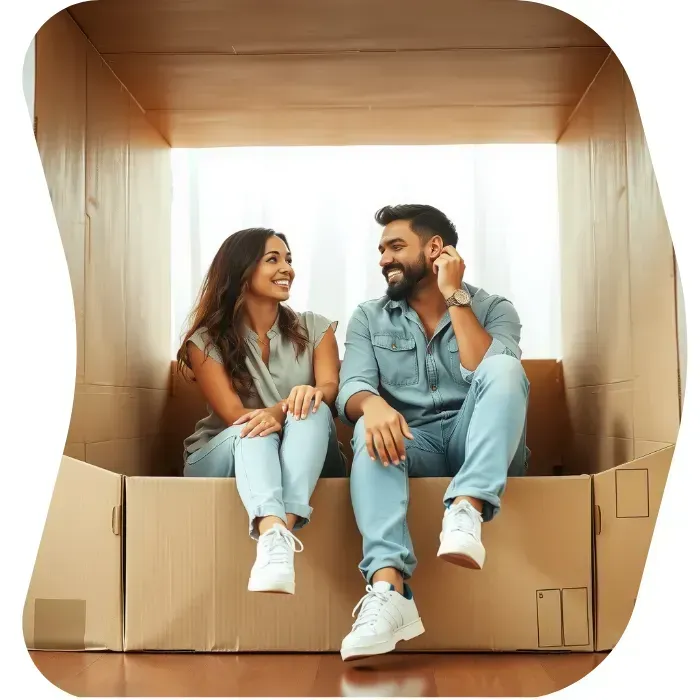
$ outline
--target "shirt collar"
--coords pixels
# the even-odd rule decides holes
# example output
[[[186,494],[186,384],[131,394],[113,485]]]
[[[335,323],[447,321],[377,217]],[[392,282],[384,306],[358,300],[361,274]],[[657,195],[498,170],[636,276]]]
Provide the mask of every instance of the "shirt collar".
[[[268,339],[272,339],[280,334],[279,321],[279,313],[273,325],[270,330],[266,333]],[[258,339],[258,335],[252,329],[246,325],[246,337],[247,339],[257,343]]]

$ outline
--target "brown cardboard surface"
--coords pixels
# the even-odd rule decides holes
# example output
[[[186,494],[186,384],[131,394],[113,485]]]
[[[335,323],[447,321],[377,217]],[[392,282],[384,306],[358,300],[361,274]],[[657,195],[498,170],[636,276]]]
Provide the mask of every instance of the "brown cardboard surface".
[[[112,440],[104,442],[88,443],[86,447],[86,460],[90,463],[113,472],[128,476],[147,475],[162,475],[168,473],[168,467],[163,458],[163,439],[161,434],[152,436]]]
[[[122,650],[123,601],[122,596],[122,545],[121,528],[123,477],[71,458],[64,456],[61,462],[24,608],[23,625],[25,641],[29,649],[49,649]]]
[[[129,97],[96,52],[89,50],[87,59],[87,135],[86,208],[88,219],[88,240],[86,246],[86,383],[119,386],[126,386],[126,339],[125,254],[127,222],[127,181],[129,130]]]
[[[365,591],[357,568],[361,555],[361,543],[350,506],[349,481],[341,479],[322,480],[313,495],[313,522],[301,534],[306,550],[296,558],[297,592],[294,597],[258,596],[247,592],[247,582],[256,547],[247,535],[247,519],[233,480],[132,478],[126,484],[126,650],[336,651],[352,623],[351,610]],[[469,572],[436,559],[446,479],[412,479],[409,521],[419,563],[412,585],[427,633],[405,647],[417,650],[530,650],[553,649],[592,650],[591,483],[588,477],[510,479],[501,516],[483,529],[488,561],[483,572]],[[453,601],[448,621],[445,616],[445,600]]]
[[[630,381],[598,386],[577,387],[566,390],[566,403],[570,420],[579,432],[586,435],[598,435],[602,437],[608,437],[632,439],[634,435],[633,416],[633,383]]]
[[[163,390],[104,386],[84,384],[76,386],[75,396],[68,437],[68,442],[92,443],[156,435],[163,431],[163,422],[168,400],[168,392]]]
[[[603,471],[675,442],[679,427],[678,346],[676,327],[676,294],[673,248],[638,111],[628,79],[617,57],[611,54],[587,92],[558,143],[562,273],[562,331],[564,376],[571,431],[566,450],[565,473]]]
[[[44,24],[37,34],[36,49],[36,72],[35,113],[37,128],[37,143],[68,266],[74,301],[77,342],[76,381],[83,382],[85,372],[85,231],[86,227],[85,204],[86,96],[86,41],[73,21],[63,12]]]
[[[668,447],[629,463],[596,475],[592,478],[596,512],[595,562],[596,574],[596,650],[603,651],[612,649],[623,635],[632,614],[674,451],[674,447]]]
[[[126,382],[129,386],[168,389],[170,377],[170,238],[171,234],[170,221],[171,194],[170,149],[162,137],[147,120],[138,105],[130,100],[129,111],[129,146],[128,235],[125,260],[126,284]]]
[[[574,118],[558,142],[557,150],[560,211],[561,307],[563,370],[566,388],[599,385],[601,379],[597,360],[598,350],[596,324],[596,308],[597,304],[594,242],[593,237],[593,206],[592,201],[590,136],[592,117],[589,101],[584,100],[577,110]]]
[[[463,50],[455,49],[397,52],[393,51],[310,54],[160,54],[104,54],[105,59],[145,110],[209,110],[213,111],[278,109],[287,107],[319,109],[348,107],[419,108],[424,105],[485,106],[532,106],[544,104],[574,107],[609,53],[608,47],[557,49]]]
[[[242,12],[240,3],[227,0],[199,0],[196,4],[174,3],[169,0],[122,0],[96,6],[86,3],[75,4],[69,10],[101,53],[232,53],[232,42],[237,53],[281,53],[345,51],[408,50],[462,46],[476,48],[543,48],[555,46],[605,46],[604,42],[594,31],[574,17],[549,6],[505,0],[386,0],[335,0],[331,5],[318,0],[295,0],[294,4],[277,3],[273,15],[268,6],[248,2]],[[209,21],[201,21],[203,13]]]
[[[543,476],[552,475],[556,469],[562,466],[564,459],[565,439],[568,429],[568,423],[561,362],[553,360],[524,360],[523,365],[530,384],[530,389],[527,420],[527,444],[531,451],[528,476]]]
[[[238,146],[261,146],[416,145],[507,143],[554,143],[565,126],[571,107],[558,105],[494,106],[425,106],[411,109],[357,106],[326,109],[296,108],[249,110],[148,110],[147,117],[174,148],[211,148]]]
[[[624,463],[631,461],[634,457],[634,441],[629,439],[596,435],[574,433],[570,436],[565,454],[566,473],[577,474],[593,474],[607,470]]]
[[[502,651],[567,649],[573,651],[592,650],[593,636],[592,601],[591,483],[587,476],[574,477],[527,477],[510,479],[503,498],[502,512],[490,523],[483,526],[482,537],[488,554],[483,571],[469,571],[443,562],[436,557],[442,514],[442,496],[449,483],[447,479],[412,479],[409,522],[419,564],[413,582],[413,589],[427,633],[406,644],[406,648],[421,650],[497,650]]]
[[[675,265],[673,246],[639,113],[629,80],[625,80],[624,93],[627,158],[627,174],[629,197],[630,278],[632,297],[631,309],[633,354],[635,385],[634,395],[635,439],[671,443],[675,442],[680,423],[680,409],[678,379],[679,365],[679,344],[676,315],[670,312],[676,302]]]
[[[635,440],[634,447],[634,458],[637,459],[671,446],[671,444],[667,443],[654,442],[639,440]]]
[[[632,379],[632,349],[628,220],[624,95],[625,74],[618,60],[611,57],[600,72],[586,98],[591,103],[591,177],[596,275],[596,318],[598,362],[600,370],[600,384],[613,383]]]
[[[75,443],[67,442],[64,448],[64,455],[81,461],[85,461],[85,443]]]
[[[297,588],[305,594],[292,597],[247,595],[247,580],[255,555],[255,545],[247,535],[247,519],[233,480],[169,478],[127,478],[126,529],[130,540],[126,552],[126,650],[261,650],[276,651],[288,649],[319,651],[336,647],[352,621],[350,613],[363,592],[362,579],[357,569],[362,547],[352,516],[347,480],[322,480],[312,498],[313,520],[304,534],[305,551],[296,558]]]
[[[528,408],[527,443],[532,452],[529,472],[530,476],[551,475],[563,462],[568,426],[566,422],[566,407],[563,389],[562,368],[560,361],[548,359],[523,361],[523,366],[530,383],[530,399]],[[173,465],[174,474],[181,473],[183,441],[192,431],[197,421],[205,415],[205,405],[196,383],[186,379],[177,371],[176,362],[171,365],[172,379],[172,398],[168,405],[166,419],[168,430],[166,452]],[[353,460],[350,444],[353,429],[336,418],[337,437],[343,445],[348,464]]]

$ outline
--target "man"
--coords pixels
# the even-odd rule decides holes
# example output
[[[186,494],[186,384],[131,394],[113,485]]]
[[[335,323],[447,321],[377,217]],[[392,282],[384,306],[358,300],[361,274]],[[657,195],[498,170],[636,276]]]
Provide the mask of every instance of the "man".
[[[529,453],[524,441],[529,385],[520,362],[520,320],[510,301],[463,283],[465,265],[455,248],[459,237],[452,222],[441,211],[427,205],[404,205],[382,208],[374,217],[383,228],[379,245],[380,265],[388,285],[385,297],[363,303],[354,311],[348,327],[337,406],[340,417],[355,427],[352,443],[354,456],[350,480],[353,509],[363,540],[363,557],[360,568],[368,584],[354,624],[341,646],[344,661],[393,651],[397,642],[418,636],[425,631],[408,584],[417,562],[407,527],[408,477],[453,477],[444,498],[445,510],[437,555],[448,562],[472,569],[482,569],[486,555],[481,540],[481,525],[497,515],[507,476],[525,474]]]

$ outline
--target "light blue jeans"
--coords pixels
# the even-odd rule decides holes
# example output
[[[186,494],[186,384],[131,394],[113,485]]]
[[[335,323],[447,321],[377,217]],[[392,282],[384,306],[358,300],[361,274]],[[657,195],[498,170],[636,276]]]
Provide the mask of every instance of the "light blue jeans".
[[[411,430],[414,440],[405,439],[406,460],[398,465],[383,466],[380,461],[371,461],[366,448],[364,418],[357,421],[352,442],[354,457],[350,477],[352,503],[358,527],[363,538],[363,558],[359,568],[369,583],[377,570],[387,567],[398,569],[406,579],[411,578],[417,563],[407,525],[410,477],[453,477],[444,497],[445,508],[458,496],[468,496],[484,501],[483,519],[489,522],[498,512],[507,477],[525,475],[529,454],[525,442],[527,406],[529,398],[529,384],[520,361],[508,355],[496,355],[484,360],[473,375],[472,383],[461,409],[454,417],[447,419],[438,416],[434,422]]]
[[[298,421],[287,415],[282,432],[263,437],[241,437],[242,426],[232,426],[224,430],[187,458],[183,472],[184,477],[235,478],[238,491],[249,516],[251,538],[257,539],[258,535],[254,522],[256,518],[275,516],[285,521],[287,512],[298,516],[295,529],[299,529],[308,523],[312,513],[309,502],[320,476],[337,477],[345,476],[345,465],[338,443],[334,421],[328,404],[320,403],[317,413],[309,413],[306,419]]]

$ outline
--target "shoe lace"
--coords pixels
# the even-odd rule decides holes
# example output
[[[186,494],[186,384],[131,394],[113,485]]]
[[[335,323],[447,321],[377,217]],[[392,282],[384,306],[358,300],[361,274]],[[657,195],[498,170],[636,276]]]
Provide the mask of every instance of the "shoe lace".
[[[353,626],[353,630],[362,625],[375,623],[383,606],[390,600],[389,592],[382,592],[374,590],[371,585],[367,585],[366,589],[367,593],[362,597],[353,610],[352,617],[354,618],[359,608],[360,612]]]
[[[448,511],[448,516],[452,528],[466,534],[474,534],[476,524],[482,522],[482,517],[480,513],[466,502],[462,502],[452,507]]]
[[[304,547],[300,540],[296,537],[288,530],[275,527],[267,531],[263,536],[266,549],[268,556],[268,562],[272,564],[288,564],[290,552],[294,552],[298,553],[303,551]]]

